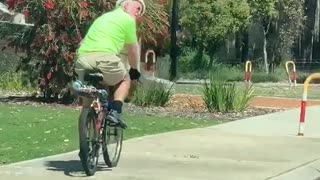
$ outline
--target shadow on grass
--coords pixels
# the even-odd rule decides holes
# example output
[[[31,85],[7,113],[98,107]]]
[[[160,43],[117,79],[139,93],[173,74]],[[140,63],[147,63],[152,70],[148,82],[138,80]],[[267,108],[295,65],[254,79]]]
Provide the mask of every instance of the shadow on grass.
[[[52,171],[59,171],[63,172],[66,176],[77,177],[87,177],[87,176],[84,171],[82,166],[80,160],[70,160],[68,161],[48,161],[44,164],[48,167],[47,170]],[[97,172],[95,173],[99,173],[99,171],[112,171],[112,169],[101,163],[99,163],[97,168]]]
[[[5,97],[0,97],[0,102],[25,102],[27,101],[32,102],[36,102],[38,103],[44,101],[40,98],[37,98],[33,96],[9,96]]]

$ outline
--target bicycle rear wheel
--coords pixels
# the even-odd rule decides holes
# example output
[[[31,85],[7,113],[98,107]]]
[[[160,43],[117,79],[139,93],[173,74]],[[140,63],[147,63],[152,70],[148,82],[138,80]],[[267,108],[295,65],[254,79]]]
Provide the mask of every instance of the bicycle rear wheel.
[[[99,154],[99,150],[98,133],[95,127],[96,127],[96,122],[97,116],[95,110],[91,108],[86,108],[88,109],[83,109],[83,110],[80,116],[79,123],[79,129],[80,149],[79,156],[83,167],[85,172],[88,176],[90,176],[94,175],[97,169],[98,160]]]
[[[104,161],[108,167],[116,167],[119,161],[122,148],[123,134],[123,128],[120,127],[120,126],[113,123],[107,120],[106,120],[103,133],[103,147],[102,145]]]

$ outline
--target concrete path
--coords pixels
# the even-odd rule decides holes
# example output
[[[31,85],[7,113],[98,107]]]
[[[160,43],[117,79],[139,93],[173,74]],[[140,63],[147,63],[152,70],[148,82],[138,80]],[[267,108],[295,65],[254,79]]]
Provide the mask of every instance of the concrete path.
[[[320,177],[320,117],[320,107],[315,107],[308,107],[305,131],[305,137],[297,137],[299,114],[298,109],[241,120],[207,128],[178,131],[129,140],[124,142],[124,147],[119,166],[113,169],[109,169],[102,165],[94,177],[86,177],[86,179],[136,180],[234,180],[260,180],[264,179],[279,180],[312,180]],[[0,180],[14,180],[40,179],[53,180],[84,179],[85,175],[80,164],[76,151],[64,154],[23,162],[0,167]]]

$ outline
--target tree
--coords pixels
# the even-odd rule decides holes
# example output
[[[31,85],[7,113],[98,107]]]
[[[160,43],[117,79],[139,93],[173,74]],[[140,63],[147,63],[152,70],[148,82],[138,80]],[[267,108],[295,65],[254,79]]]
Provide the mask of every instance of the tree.
[[[298,38],[301,34],[304,26],[304,23],[306,19],[304,13],[304,1],[302,0],[282,0],[280,1],[279,2],[278,8],[279,14],[279,19],[277,23],[279,24],[279,37],[280,43],[279,41],[280,51],[282,56],[286,56],[291,49],[292,49],[295,42],[299,43]]]
[[[166,6],[169,0],[145,0],[146,5],[147,9],[146,14],[142,17],[141,24],[138,29],[138,36],[141,37],[142,43],[144,43],[150,46],[163,46],[165,45],[164,40],[166,40],[169,36],[169,15]]]
[[[212,62],[213,58],[214,48],[221,42],[226,39],[227,35],[236,32],[242,28],[246,26],[249,21],[250,10],[247,1],[243,0],[205,0],[201,1],[193,0],[181,0],[181,25],[187,29],[191,34],[192,37],[196,40],[200,57],[204,50],[209,50],[210,59]]]
[[[263,26],[263,42],[264,40],[263,47],[263,57],[265,68],[266,73],[269,73],[269,69],[267,51],[267,38],[270,28],[272,21],[276,20],[278,16],[278,12],[276,8],[279,0],[248,0],[249,5],[250,4],[252,20],[255,22],[261,22]]]
[[[266,73],[269,73],[269,69],[268,54],[267,48],[270,47],[273,54],[278,51],[279,56],[283,55],[288,54],[287,51],[290,51],[296,38],[301,32],[302,27],[304,18],[303,7],[303,0],[248,0],[251,10],[251,14],[252,18],[251,20],[252,24],[257,23],[261,23],[263,27],[263,57],[265,69]],[[272,43],[272,45],[268,46],[268,42]],[[270,39],[270,41],[267,40]]]

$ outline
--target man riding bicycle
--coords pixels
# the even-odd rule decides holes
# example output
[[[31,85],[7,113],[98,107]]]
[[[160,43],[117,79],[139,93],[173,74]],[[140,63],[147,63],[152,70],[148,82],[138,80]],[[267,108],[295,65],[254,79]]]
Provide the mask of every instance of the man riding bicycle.
[[[128,94],[132,80],[137,80],[140,76],[138,69],[140,58],[140,46],[139,48],[136,32],[136,20],[145,13],[145,4],[143,0],[118,0],[115,9],[102,15],[95,20],[89,29],[85,37],[81,43],[77,53],[78,58],[75,64],[75,71],[78,75],[78,79],[83,82],[86,73],[95,72],[99,72],[103,74],[103,82],[100,83],[107,88],[111,87],[115,89],[113,96],[113,101],[110,106],[110,110],[108,118],[116,122],[120,121],[124,123],[120,117],[123,103]],[[129,73],[118,55],[124,48],[128,54],[128,60],[130,67]],[[92,99],[82,98],[82,107],[84,108],[89,107],[92,102]]]

